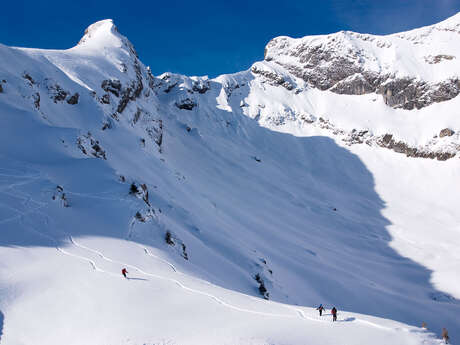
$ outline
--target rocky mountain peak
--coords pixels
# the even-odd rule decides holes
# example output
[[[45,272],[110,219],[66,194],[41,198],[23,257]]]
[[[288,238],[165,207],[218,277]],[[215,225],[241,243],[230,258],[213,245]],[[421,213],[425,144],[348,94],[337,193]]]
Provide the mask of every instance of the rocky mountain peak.
[[[359,95],[374,93],[382,96],[387,105],[394,108],[401,108],[409,110],[422,108],[432,104],[452,99],[460,93],[460,50],[458,44],[460,29],[460,13],[438,24],[402,33],[382,36],[343,31],[328,35],[308,36],[296,39],[284,36],[272,39],[266,46],[264,57],[265,61],[282,67],[292,75],[303,80],[313,87],[322,90],[327,90],[338,94]]]

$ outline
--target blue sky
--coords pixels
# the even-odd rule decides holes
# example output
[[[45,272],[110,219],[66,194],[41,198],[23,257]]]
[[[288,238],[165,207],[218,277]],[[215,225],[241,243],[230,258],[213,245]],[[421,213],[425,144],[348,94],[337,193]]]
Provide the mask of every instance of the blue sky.
[[[235,72],[249,68],[252,63],[263,58],[264,46],[271,38],[282,35],[294,37],[348,30],[378,34],[386,34],[410,29],[438,22],[460,11],[460,0],[358,0],[250,1],[209,1],[205,0],[195,1],[169,0],[155,1],[101,1],[35,1],[14,0],[2,3],[0,18],[0,42],[6,45],[61,49],[70,47],[76,44],[89,24],[101,19],[112,18],[122,34],[128,37],[135,46],[143,62],[151,67],[155,74],[169,71],[191,75],[208,75],[212,77],[220,74]]]

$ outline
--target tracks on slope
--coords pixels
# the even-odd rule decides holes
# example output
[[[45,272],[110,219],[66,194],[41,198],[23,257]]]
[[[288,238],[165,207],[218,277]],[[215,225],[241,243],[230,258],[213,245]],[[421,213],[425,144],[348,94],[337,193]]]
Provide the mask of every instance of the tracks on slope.
[[[192,293],[198,294],[209,298],[221,305],[234,310],[241,312],[265,316],[289,318],[294,318],[298,317],[302,319],[319,322],[331,322],[308,316],[300,309],[291,306],[283,305],[284,308],[294,311],[297,315],[291,315],[275,313],[263,312],[239,307],[229,303],[214,295],[207,292],[195,289],[187,286],[176,279],[162,276],[145,271],[134,265],[109,258],[100,251],[78,243],[69,235],[70,242],[77,247],[91,252],[99,256],[100,258],[109,262],[122,265],[132,269],[146,276],[171,282],[183,289]],[[171,263],[153,254],[145,247],[143,247],[144,253],[149,256],[161,261],[171,267],[174,272],[179,274],[186,275],[181,272]],[[387,330],[393,330],[392,328],[379,325],[369,321],[357,319],[353,317],[343,320],[346,321],[356,321],[377,328]],[[108,273],[114,274],[110,272],[105,272]]]
[[[181,282],[175,279],[162,276],[145,271],[138,267],[134,265],[109,258],[99,251],[80,244],[75,241],[71,236],[69,236],[70,242],[76,246],[94,253],[100,257],[100,258],[109,262],[119,264],[125,266],[134,270],[146,276],[171,282],[183,289],[187,291],[207,297],[224,306],[228,308],[242,312],[254,314],[258,315],[278,317],[285,317],[292,318],[296,316],[291,315],[272,313],[267,313],[238,307],[224,301],[218,297],[209,293],[199,290],[191,288],[185,285]],[[176,268],[171,263],[167,263],[173,268],[176,273],[178,272]],[[299,311],[304,318],[308,318],[302,313],[304,312]]]
[[[225,307],[236,311],[263,316],[287,318],[299,318],[312,321],[321,322],[331,322],[308,316],[300,309],[286,305],[281,305],[285,308],[294,312],[294,315],[264,312],[239,307],[227,302],[220,298],[210,293],[192,288],[187,286],[183,283],[176,279],[162,276],[145,271],[134,265],[117,260],[108,257],[100,251],[78,243],[71,235],[67,235],[71,244],[77,247],[93,253],[108,262],[125,266],[146,276],[162,280],[171,282],[186,291],[210,298],[217,303]],[[118,274],[104,270],[98,267],[95,261],[87,257],[71,253],[60,247],[58,241],[52,237],[39,231],[32,227],[28,226],[29,229],[52,241],[55,245],[56,250],[60,253],[88,263],[94,271],[107,274],[120,279],[125,279]],[[181,272],[171,263],[154,255],[145,247],[143,247],[145,254],[161,261],[171,267],[174,272],[179,274],[186,275]],[[387,330],[395,330],[392,328],[381,326],[369,321],[352,318],[350,321],[355,321],[377,328]],[[256,300],[256,298],[249,296],[252,299]]]
[[[220,298],[210,293],[187,286],[183,283],[176,279],[162,276],[145,271],[134,265],[117,260],[108,257],[100,251],[78,243],[71,235],[61,232],[69,238],[71,245],[93,253],[102,259],[108,262],[128,267],[146,276],[162,280],[171,282],[178,286],[184,290],[192,293],[207,297],[219,304],[225,307],[237,311],[257,315],[273,317],[290,318],[299,318],[312,321],[329,323],[330,321],[323,320],[308,316],[300,309],[286,305],[281,305],[285,308],[294,312],[294,315],[265,312],[239,307],[227,302]],[[22,222],[28,229],[53,242],[56,250],[60,253],[88,263],[94,271],[110,275],[119,279],[124,279],[118,274],[104,270],[98,267],[95,261],[87,257],[71,253],[59,246],[59,242],[53,237],[38,230],[33,227]],[[186,276],[181,272],[170,262],[153,254],[146,247],[138,246],[142,248],[145,254],[168,265],[176,274],[180,274]],[[363,324],[377,328],[391,331],[393,328],[382,326],[366,320],[362,320],[354,318],[348,321],[356,321]],[[21,220],[30,213],[35,212],[42,213],[48,220],[48,216],[39,211],[40,207],[30,212],[19,214]],[[251,299],[260,301],[254,297],[248,296]],[[214,285],[208,282],[204,282],[210,285]]]

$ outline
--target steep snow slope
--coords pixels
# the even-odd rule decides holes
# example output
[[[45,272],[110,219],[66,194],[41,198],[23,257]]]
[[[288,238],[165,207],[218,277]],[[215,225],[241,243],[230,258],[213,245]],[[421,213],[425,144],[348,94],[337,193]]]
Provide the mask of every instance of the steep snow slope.
[[[255,63],[277,74],[259,73],[258,69],[212,79],[165,74],[157,78],[140,62],[132,45],[108,20],[91,25],[77,47],[63,51],[0,47],[1,113],[0,159],[1,288],[2,342],[9,344],[69,344],[216,343],[350,343],[403,344],[438,343],[429,332],[375,316],[419,326],[423,320],[436,333],[446,325],[454,341],[458,336],[458,279],[455,270],[460,260],[453,249],[458,245],[457,184],[459,162],[457,156],[444,162],[409,158],[377,146],[356,145],[349,147],[341,140],[346,132],[335,133],[320,107],[331,106],[327,112],[347,121],[367,110],[364,98],[377,95],[344,95],[318,90],[274,62]],[[417,110],[394,109],[377,100],[369,109],[381,118],[368,120],[374,126],[381,126],[383,133],[398,127],[392,123],[400,112],[416,115],[408,123],[422,129],[413,135],[416,142],[423,142],[423,134],[435,130],[432,108],[439,105],[453,110],[456,98]],[[321,303],[338,306],[340,323],[332,324],[329,315],[319,319],[312,307]],[[133,279],[127,281],[120,278],[121,267],[127,267]],[[264,297],[283,304],[263,300],[259,288],[262,281],[266,290]],[[416,123],[423,111],[431,121]],[[344,104],[353,110],[341,113]]]

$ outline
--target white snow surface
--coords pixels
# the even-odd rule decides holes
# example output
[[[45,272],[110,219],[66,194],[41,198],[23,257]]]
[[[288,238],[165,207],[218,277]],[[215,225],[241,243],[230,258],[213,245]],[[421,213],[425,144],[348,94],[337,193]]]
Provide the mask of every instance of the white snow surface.
[[[391,133],[414,144],[422,144],[446,126],[457,132],[447,140],[459,140],[458,97],[420,110],[397,110],[387,107],[377,95],[345,96],[309,88],[273,62],[258,62],[254,65],[276,72],[303,91],[297,93],[271,84],[249,71],[214,78],[181,76],[169,73],[154,78],[138,59],[131,44],[108,19],[91,25],[77,47],[62,51],[6,47],[0,44],[0,196],[0,344],[17,345],[42,344],[370,344],[438,344],[441,327],[447,327],[453,344],[459,343],[460,268],[459,156],[443,162],[411,157],[366,144],[347,146],[332,132],[298,120],[303,116],[327,119],[342,129],[368,128],[377,133]],[[344,47],[357,45],[376,58],[365,62],[371,68],[382,68],[432,81],[458,76],[458,26],[460,19],[459,14],[435,26],[378,38],[393,45],[384,52],[357,38],[359,34],[337,33]],[[131,92],[125,108],[118,112],[123,96],[100,88],[103,80],[120,81],[122,91],[143,84],[138,96]],[[422,55],[455,54],[457,58],[429,68],[418,65]],[[313,43],[329,36],[285,39],[288,44]],[[269,293],[269,301],[260,296],[255,276],[259,275]],[[338,322],[333,323],[329,312],[334,305],[339,309]],[[328,309],[321,318],[315,309],[321,302]],[[76,92],[79,96],[77,105],[67,103]],[[165,243],[166,232],[170,232],[174,246]],[[140,193],[130,193],[130,184],[135,183]],[[141,183],[148,189],[148,199],[142,192]],[[124,266],[130,279],[120,276]],[[429,330],[418,328],[426,321]],[[109,103],[101,101],[106,93]]]

